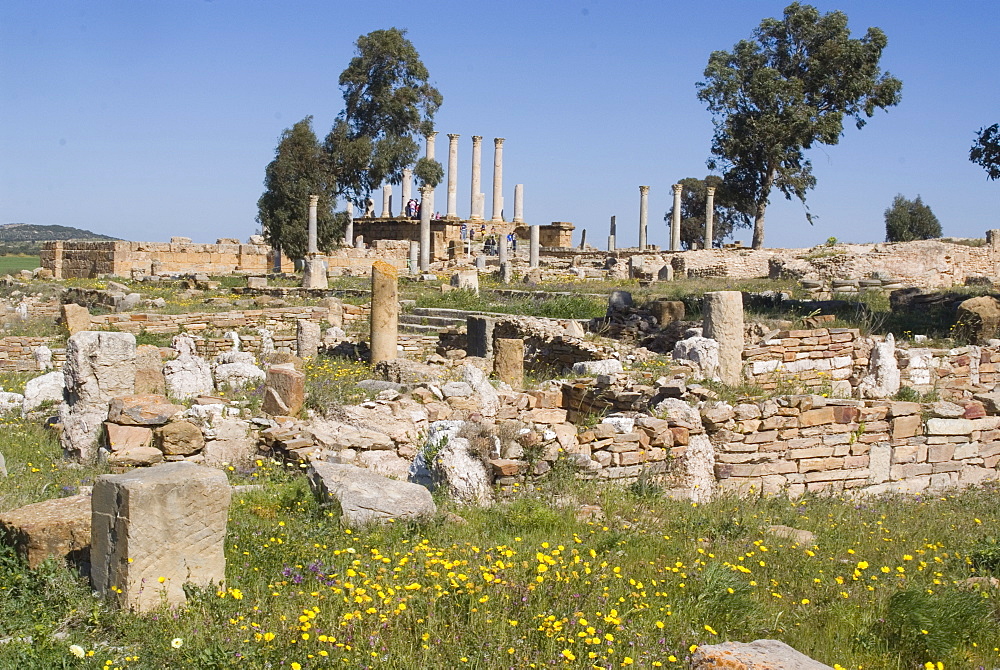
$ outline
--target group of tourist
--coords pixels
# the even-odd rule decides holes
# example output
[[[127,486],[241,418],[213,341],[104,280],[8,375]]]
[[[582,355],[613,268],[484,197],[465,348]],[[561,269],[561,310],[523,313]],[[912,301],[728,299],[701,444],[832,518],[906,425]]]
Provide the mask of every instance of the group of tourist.
[[[420,218],[420,213],[421,204],[418,200],[410,198],[405,205],[405,216],[408,218]]]

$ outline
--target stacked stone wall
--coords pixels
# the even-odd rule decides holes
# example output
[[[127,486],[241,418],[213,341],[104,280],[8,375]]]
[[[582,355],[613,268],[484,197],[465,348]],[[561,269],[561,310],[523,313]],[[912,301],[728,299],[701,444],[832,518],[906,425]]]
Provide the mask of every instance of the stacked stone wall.
[[[65,361],[65,349],[61,348],[62,342],[59,338],[37,337],[10,336],[0,338],[0,371],[9,372],[13,371],[20,372],[38,371],[38,366],[34,357],[34,352],[37,347],[44,345],[51,349],[53,363],[57,366]]]
[[[742,355],[744,366],[743,374],[747,381],[766,390],[776,390],[789,385],[801,389],[814,389],[830,387],[836,382],[856,384],[862,370],[868,365],[867,348],[863,346],[859,330],[843,328],[781,331],[760,343],[746,347]]]
[[[144,332],[160,334],[171,334],[184,330],[190,332],[209,330],[232,330],[244,328],[266,328],[275,333],[294,332],[297,321],[302,319],[318,323],[329,320],[329,308],[315,307],[298,307],[177,314],[133,313],[94,315],[90,319],[94,328],[115,330],[134,333]],[[343,316],[345,327],[357,321],[367,318],[369,307],[343,304]]]

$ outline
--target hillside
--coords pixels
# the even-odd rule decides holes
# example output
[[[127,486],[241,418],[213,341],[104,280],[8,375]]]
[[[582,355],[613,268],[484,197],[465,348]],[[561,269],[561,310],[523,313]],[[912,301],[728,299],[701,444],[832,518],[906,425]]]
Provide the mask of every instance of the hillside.
[[[18,243],[23,242],[34,243],[55,240],[115,240],[119,238],[94,233],[90,231],[67,226],[55,225],[44,225],[21,223],[0,224],[0,243]]]

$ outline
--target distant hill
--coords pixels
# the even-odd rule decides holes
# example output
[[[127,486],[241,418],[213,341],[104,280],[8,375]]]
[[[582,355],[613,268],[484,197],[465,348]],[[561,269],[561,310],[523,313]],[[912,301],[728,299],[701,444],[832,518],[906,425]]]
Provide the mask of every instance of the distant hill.
[[[118,240],[119,238],[94,233],[90,231],[61,225],[44,225],[21,223],[10,223],[0,225],[0,243],[38,243],[46,241],[85,240]]]

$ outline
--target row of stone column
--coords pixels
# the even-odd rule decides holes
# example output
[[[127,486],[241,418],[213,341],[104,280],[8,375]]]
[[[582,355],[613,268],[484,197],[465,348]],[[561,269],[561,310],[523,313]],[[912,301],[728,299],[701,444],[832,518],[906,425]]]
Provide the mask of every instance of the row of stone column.
[[[481,172],[482,136],[472,136],[473,142],[470,211],[469,221],[485,221],[485,194],[481,192]],[[459,218],[457,212],[458,190],[458,141],[461,135],[448,133],[449,147],[447,181],[447,205],[446,218],[454,220]],[[502,222],[503,200],[503,144],[506,138],[494,138],[494,160],[491,222]],[[523,223],[523,184],[516,184],[514,192],[514,206],[513,223]],[[411,199],[412,193],[413,171],[406,168],[403,172],[401,200],[402,206]],[[381,218],[388,218],[392,216],[392,186],[388,184],[382,186],[382,203]],[[435,160],[436,131],[426,135],[425,156],[431,160]],[[422,209],[433,210],[433,203],[428,204],[424,197],[424,189],[421,187]]]
[[[679,251],[681,244],[680,228],[681,224],[681,199],[683,191],[683,184],[673,184],[673,203],[672,218],[670,230],[670,251]],[[645,251],[647,246],[648,199],[650,186],[646,185],[639,186],[640,194],[639,227],[639,251]],[[708,186],[707,191],[705,225],[705,233],[704,237],[706,248],[711,248],[714,234],[714,198],[716,187]],[[615,251],[616,224],[614,215],[612,216],[608,242],[608,251]]]

